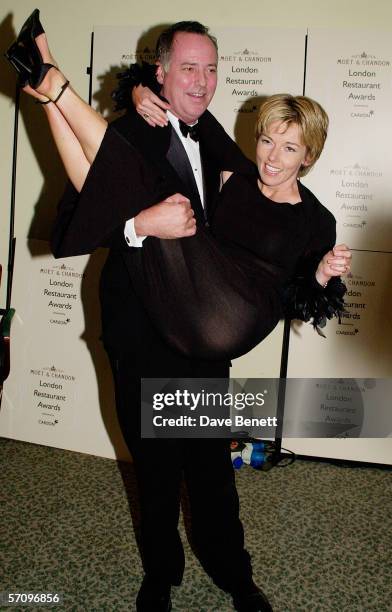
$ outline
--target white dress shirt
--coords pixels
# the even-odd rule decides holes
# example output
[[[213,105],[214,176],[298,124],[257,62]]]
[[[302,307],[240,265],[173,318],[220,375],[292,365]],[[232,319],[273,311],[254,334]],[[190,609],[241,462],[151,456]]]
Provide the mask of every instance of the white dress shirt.
[[[183,145],[188,157],[192,169],[202,205],[204,206],[204,193],[202,167],[200,153],[199,143],[190,138],[189,134],[185,138],[180,129],[178,118],[173,115],[170,111],[167,111],[167,117]],[[134,224],[134,218],[130,218],[126,223],[124,229],[124,236],[127,243],[130,247],[142,247],[143,241],[146,237],[136,235]],[[162,129],[157,127],[154,129]]]

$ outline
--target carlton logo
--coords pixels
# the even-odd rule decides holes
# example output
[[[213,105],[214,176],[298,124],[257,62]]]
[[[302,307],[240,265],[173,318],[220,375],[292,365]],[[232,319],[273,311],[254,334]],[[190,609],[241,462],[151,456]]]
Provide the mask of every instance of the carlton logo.
[[[366,53],[364,50],[361,54],[354,54],[347,58],[337,58],[336,62],[338,65],[349,66],[389,67],[391,63],[390,60],[381,59],[374,55]]]
[[[363,112],[355,111],[351,112],[350,115],[353,118],[373,118],[375,114],[375,112],[374,110],[370,110],[370,111]]]
[[[355,229],[364,229],[367,223],[364,219],[363,221],[358,223],[352,222],[343,222],[343,227],[347,227]]]

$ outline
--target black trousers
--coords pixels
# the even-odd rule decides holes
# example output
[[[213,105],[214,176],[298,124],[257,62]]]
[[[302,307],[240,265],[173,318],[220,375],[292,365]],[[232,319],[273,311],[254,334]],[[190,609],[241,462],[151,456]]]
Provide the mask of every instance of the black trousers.
[[[176,355],[165,347],[161,352],[166,353],[166,361],[161,361],[159,367],[145,362],[136,361],[134,356],[110,357],[115,382],[116,402],[119,421],[124,438],[133,458],[139,488],[141,511],[141,541],[143,566],[146,573],[159,582],[165,582],[175,585],[181,584],[184,568],[184,553],[178,530],[181,482],[185,479],[191,510],[191,529],[194,548],[204,569],[219,587],[226,591],[232,591],[246,587],[252,581],[252,571],[249,553],[244,548],[244,532],[239,516],[239,503],[231,460],[229,439],[140,439],[140,377],[188,376],[201,377],[206,376],[228,377],[229,369],[227,364],[214,364],[211,375],[211,363],[194,364],[181,358],[175,368]],[[160,353],[156,347],[155,356]]]

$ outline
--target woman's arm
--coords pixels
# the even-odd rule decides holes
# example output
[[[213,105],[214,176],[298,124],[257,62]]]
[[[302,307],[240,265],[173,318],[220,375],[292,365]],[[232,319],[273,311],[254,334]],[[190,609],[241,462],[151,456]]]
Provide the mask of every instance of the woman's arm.
[[[344,311],[344,296],[346,288],[339,275],[348,272],[350,268],[351,254],[348,248],[344,245],[334,246],[336,239],[336,221],[331,213],[315,199],[316,213],[312,216],[311,239],[306,252],[298,263],[295,273],[283,292],[283,298],[285,315],[291,319],[297,319],[306,322],[311,321],[313,326],[320,335],[324,336],[321,330],[326,324],[327,320],[336,317],[340,318]]]
[[[139,84],[132,89],[132,100],[136,110],[150,126],[154,127],[158,126],[161,127],[165,127],[168,123],[166,111],[170,109],[170,105],[153,92],[149,87]]]
[[[115,111],[126,110],[130,112],[138,112],[149,125],[153,127],[157,125],[163,126],[167,125],[167,121],[166,110],[170,109],[170,105],[163,99],[159,96],[161,87],[156,78],[157,65],[142,61],[142,64],[135,63],[130,65],[128,69],[122,72],[117,74],[118,82],[117,87],[112,93],[112,97],[115,103]]]
[[[350,271],[352,255],[349,248],[344,243],[339,245],[335,245],[331,250],[326,253],[319,263],[315,275],[316,279],[319,284],[324,287],[327,285],[331,278],[346,274]]]

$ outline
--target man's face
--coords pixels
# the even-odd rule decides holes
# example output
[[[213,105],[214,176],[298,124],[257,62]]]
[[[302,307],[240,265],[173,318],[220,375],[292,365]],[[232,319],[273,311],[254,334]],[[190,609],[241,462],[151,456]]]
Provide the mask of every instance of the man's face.
[[[193,33],[179,32],[175,34],[172,46],[168,70],[165,72],[162,65],[158,64],[157,77],[158,81],[163,85],[162,94],[170,103],[173,114],[188,124],[194,123],[203,113],[207,108],[215,92],[217,81],[217,54],[214,45],[207,36]]]

